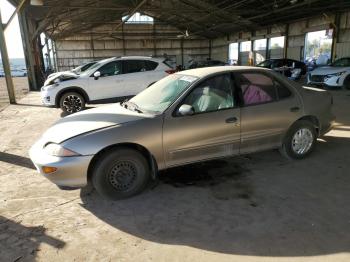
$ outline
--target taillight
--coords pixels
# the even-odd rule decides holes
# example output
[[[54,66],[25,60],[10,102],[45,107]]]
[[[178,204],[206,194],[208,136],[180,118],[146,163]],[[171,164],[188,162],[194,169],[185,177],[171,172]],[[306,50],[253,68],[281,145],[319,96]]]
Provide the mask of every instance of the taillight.
[[[171,74],[175,73],[177,71],[173,69],[168,69],[170,70],[165,70],[166,73]]]

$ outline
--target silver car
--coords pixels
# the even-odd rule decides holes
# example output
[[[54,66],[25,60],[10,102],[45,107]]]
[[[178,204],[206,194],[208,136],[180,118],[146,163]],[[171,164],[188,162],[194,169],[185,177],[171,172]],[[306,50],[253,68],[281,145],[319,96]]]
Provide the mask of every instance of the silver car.
[[[331,109],[333,103],[332,96],[327,91],[303,87],[270,70],[261,68],[224,66],[197,69],[184,71],[165,77],[127,102],[101,107],[74,114],[60,120],[43,134],[42,138],[30,149],[30,156],[39,172],[60,187],[83,187],[90,182],[101,195],[113,199],[125,198],[136,194],[143,190],[149,180],[156,177],[158,171],[177,166],[196,162],[277,148],[287,157],[293,159],[302,159],[313,150],[317,137],[331,129],[334,119]]]

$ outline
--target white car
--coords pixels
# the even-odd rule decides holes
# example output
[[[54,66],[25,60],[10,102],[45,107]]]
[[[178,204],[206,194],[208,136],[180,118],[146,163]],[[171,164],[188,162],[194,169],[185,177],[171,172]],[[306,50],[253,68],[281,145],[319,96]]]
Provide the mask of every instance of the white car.
[[[346,57],[347,58],[342,58],[337,60],[333,63],[327,66],[319,67],[312,71],[308,75],[308,84],[319,85],[323,85],[333,87],[343,87],[350,90],[350,58]]]
[[[47,106],[60,107],[65,113],[72,113],[80,111],[85,108],[85,103],[91,103],[111,101],[111,99],[119,101],[137,94],[155,82],[174,72],[172,68],[166,64],[166,59],[140,56],[130,56],[126,57],[111,58],[99,61],[87,70],[79,75],[72,72],[66,72],[46,80],[41,90],[41,96],[43,104]]]

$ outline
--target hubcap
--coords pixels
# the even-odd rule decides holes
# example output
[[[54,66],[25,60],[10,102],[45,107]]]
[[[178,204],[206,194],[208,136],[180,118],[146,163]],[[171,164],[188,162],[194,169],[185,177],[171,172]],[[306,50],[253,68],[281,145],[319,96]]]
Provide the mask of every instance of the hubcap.
[[[129,161],[119,161],[111,170],[108,176],[108,179],[110,183],[116,190],[121,191],[126,191],[130,189],[130,188],[134,183],[136,179],[137,173],[136,167],[135,167],[134,163],[133,163]]]
[[[66,97],[63,102],[63,106],[67,112],[72,113],[80,111],[82,108],[82,102],[80,98],[78,96],[74,95],[70,95]]]
[[[314,138],[312,133],[309,129],[305,128],[300,128],[294,135],[292,141],[292,148],[295,153],[299,155],[301,155],[307,153],[310,149],[313,143]]]

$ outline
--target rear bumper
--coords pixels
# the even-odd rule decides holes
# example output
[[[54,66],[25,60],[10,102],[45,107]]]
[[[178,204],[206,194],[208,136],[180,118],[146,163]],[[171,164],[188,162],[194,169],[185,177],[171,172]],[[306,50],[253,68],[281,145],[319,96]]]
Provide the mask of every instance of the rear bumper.
[[[83,187],[87,185],[87,173],[90,162],[94,155],[85,156],[63,157],[57,157],[46,154],[43,148],[43,144],[39,141],[32,146],[29,153],[30,157],[36,168],[39,173],[48,179],[52,182],[60,187],[70,187],[72,188]],[[54,167],[58,169],[54,173],[47,174],[42,171],[44,166]]]

